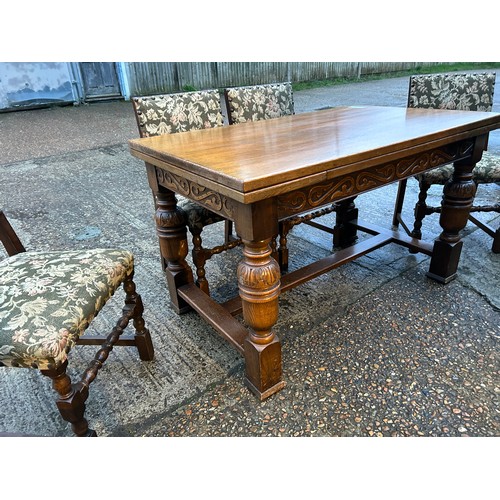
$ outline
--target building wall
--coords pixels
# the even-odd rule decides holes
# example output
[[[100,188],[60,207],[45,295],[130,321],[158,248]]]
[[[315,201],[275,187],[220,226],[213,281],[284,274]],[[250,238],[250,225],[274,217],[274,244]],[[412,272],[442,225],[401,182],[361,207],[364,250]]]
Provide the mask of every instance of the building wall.
[[[71,74],[71,69],[68,63],[46,62],[24,62],[20,63],[14,62],[0,63],[0,109],[11,109],[31,107],[56,103],[71,103],[75,102],[74,87],[74,80]]]

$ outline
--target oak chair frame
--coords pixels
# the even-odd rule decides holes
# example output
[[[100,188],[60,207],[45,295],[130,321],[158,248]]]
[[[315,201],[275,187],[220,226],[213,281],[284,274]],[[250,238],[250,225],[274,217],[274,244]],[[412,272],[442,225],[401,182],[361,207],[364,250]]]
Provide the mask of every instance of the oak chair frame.
[[[132,273],[122,281],[126,297],[121,316],[110,333],[106,336],[79,337],[76,345],[101,345],[99,349],[78,382],[74,383],[66,372],[68,365],[67,359],[61,364],[51,369],[40,369],[41,374],[51,379],[53,388],[58,396],[56,404],[62,418],[70,424],[75,435],[81,437],[96,437],[95,430],[89,428],[89,424],[85,417],[85,403],[89,395],[89,386],[95,379],[114,346],[135,346],[142,361],[151,361],[154,356],[154,350],[149,330],[146,328],[143,316],[144,309],[141,297],[136,291]],[[9,257],[26,252],[25,248],[2,210],[0,210],[0,239]],[[122,335],[131,320],[135,329],[135,336],[126,336]],[[0,362],[0,367],[4,365]]]
[[[193,247],[191,254],[197,277],[196,282],[197,286],[208,295],[210,295],[209,283],[206,277],[205,264],[213,256],[234,248],[242,244],[241,239],[232,235],[232,228],[231,221],[224,219],[224,242],[220,245],[210,248],[204,247],[201,235],[203,228],[195,228],[188,225],[188,228],[191,234]],[[139,100],[153,100],[157,98],[170,97],[183,97],[197,92],[202,94],[215,91],[212,90],[166,94],[160,94],[140,96],[134,96],[132,99],[133,108],[140,137],[145,137],[144,130],[147,119],[139,107]],[[153,192],[153,196],[156,210],[160,206],[158,205],[166,201],[160,201],[162,193],[157,192]],[[162,260],[162,267],[165,271],[165,262]],[[222,109],[220,106],[219,111],[222,119]],[[147,163],[146,164],[146,169],[151,170]],[[194,127],[188,130],[193,130],[199,127]]]
[[[428,192],[433,184],[429,183],[424,175],[416,179],[419,183],[419,189],[418,200],[415,205],[413,229],[410,229],[403,219],[402,213],[408,178],[399,182],[395,204],[392,224],[395,229],[401,226],[408,235],[418,239],[422,239],[422,231],[423,219],[428,215],[436,213],[441,213],[441,206],[435,207],[427,205],[426,200]],[[490,225],[477,219],[474,215],[469,214],[468,220],[484,231],[493,239],[491,251],[494,253],[500,253],[500,227],[495,229]],[[495,212],[500,213],[500,203],[493,203],[495,204],[483,206],[474,204],[470,210],[471,213],[478,212]],[[415,74],[409,78],[409,86],[407,107],[420,107],[413,101],[413,81]],[[475,78],[486,75],[488,73],[478,73],[480,74],[467,75],[463,74],[457,75],[418,75],[418,78],[434,77],[439,76],[446,77],[451,76],[464,77],[466,76]],[[494,84],[488,100],[493,103]],[[475,111],[474,106],[468,109]],[[500,157],[498,157],[498,162],[500,166]],[[477,187],[478,183],[473,179]],[[438,167],[441,169],[447,167]],[[493,77],[497,76],[493,73]],[[493,182],[497,182],[496,178]]]

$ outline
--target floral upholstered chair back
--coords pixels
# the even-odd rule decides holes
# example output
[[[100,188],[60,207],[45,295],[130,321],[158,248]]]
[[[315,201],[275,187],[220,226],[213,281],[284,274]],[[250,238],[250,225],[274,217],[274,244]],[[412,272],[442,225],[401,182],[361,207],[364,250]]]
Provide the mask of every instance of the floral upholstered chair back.
[[[238,87],[225,89],[225,98],[227,107],[229,124],[234,124],[280,117],[294,114],[294,104],[293,99],[292,86],[290,82],[283,83]]]
[[[417,108],[449,109],[490,112],[492,108],[496,73],[479,73],[477,74],[447,74],[425,75],[415,75],[410,78],[410,83],[408,103],[408,107]]]
[[[200,91],[163,95],[158,95],[135,97],[132,100],[141,138],[207,128],[211,128],[223,125],[223,119],[219,92],[215,90]]]

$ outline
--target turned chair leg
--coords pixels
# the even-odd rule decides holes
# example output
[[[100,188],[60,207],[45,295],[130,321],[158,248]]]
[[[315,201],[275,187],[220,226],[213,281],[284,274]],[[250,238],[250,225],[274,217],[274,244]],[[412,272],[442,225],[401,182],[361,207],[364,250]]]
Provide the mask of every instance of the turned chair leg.
[[[281,273],[287,272],[289,265],[289,250],[287,244],[287,236],[292,227],[286,221],[282,221],[279,225],[279,238],[278,261]]]
[[[423,238],[422,237],[422,231],[421,233],[422,222],[424,218],[427,214],[427,208],[426,201],[427,195],[431,185],[422,180],[419,183],[420,190],[419,191],[418,200],[415,206],[414,213],[415,220],[413,229],[411,233],[412,237],[419,239]]]
[[[399,227],[404,200],[407,184],[407,179],[402,179],[398,184],[398,189],[393,216],[393,220],[392,225],[395,230]]]
[[[427,195],[431,185],[420,179],[419,184],[419,191],[418,200],[415,206],[414,211],[414,217],[415,217],[413,229],[410,234],[413,238],[420,239],[422,238],[422,234],[421,229],[423,220],[427,213],[428,208],[426,202]],[[409,253],[418,253],[417,250],[409,248]]]
[[[123,287],[126,295],[125,302],[125,309],[133,307],[132,318],[135,331],[135,342],[141,361],[151,361],[154,357],[154,350],[149,330],[146,328],[143,316],[144,308],[141,296],[136,291],[136,286],[133,280],[133,274],[132,274],[124,280]]]
[[[208,295],[210,295],[209,290],[209,285],[206,276],[205,266],[207,258],[205,249],[202,248],[201,230],[191,230],[192,236],[193,245],[192,256],[193,262],[196,269],[196,274],[197,276],[196,283],[199,288]]]
[[[81,437],[89,437],[96,436],[96,432],[90,428],[84,416],[85,410],[85,403],[89,394],[89,387],[95,378],[125,329],[132,319],[135,330],[135,343],[141,360],[146,361],[152,360],[154,356],[154,350],[149,330],[146,328],[143,313],[144,309],[141,297],[136,291],[136,287],[133,278],[133,272],[122,282],[126,297],[122,316],[95,355],[89,366],[84,372],[79,383],[73,384],[66,372],[68,364],[67,360],[56,369],[41,370],[42,374],[50,378],[54,389],[59,395],[56,404],[63,419],[71,424],[74,434]]]
[[[88,397],[88,388],[80,384],[72,384],[70,377],[66,374],[67,365],[66,361],[56,369],[46,370],[40,370],[43,375],[49,377],[52,381],[52,386],[59,396],[56,402],[58,408],[61,415],[64,420],[71,423],[72,429],[76,436],[83,437],[96,437],[95,431],[89,428],[87,420],[84,418],[85,408],[85,402]]]
[[[228,220],[225,220],[224,227],[225,225],[224,232],[225,236],[224,241],[225,243],[229,243],[234,240],[235,240],[235,238],[233,234],[233,225],[232,221]]]

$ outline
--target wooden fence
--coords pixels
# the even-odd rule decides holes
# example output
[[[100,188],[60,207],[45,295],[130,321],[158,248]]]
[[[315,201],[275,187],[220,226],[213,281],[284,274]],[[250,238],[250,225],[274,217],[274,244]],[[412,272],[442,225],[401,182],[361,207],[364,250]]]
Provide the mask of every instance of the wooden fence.
[[[131,96],[199,89],[216,88],[244,85],[250,85],[283,81],[301,82],[330,79],[340,77],[359,77],[363,75],[394,72],[411,69],[424,64],[428,65],[433,63],[411,62],[132,62],[126,64],[127,77]]]

